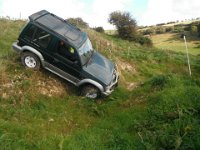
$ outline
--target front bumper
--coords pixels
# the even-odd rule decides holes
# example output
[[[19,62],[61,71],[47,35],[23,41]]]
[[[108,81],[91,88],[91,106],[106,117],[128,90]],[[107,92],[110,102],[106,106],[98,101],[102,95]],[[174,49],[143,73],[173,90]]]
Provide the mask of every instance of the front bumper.
[[[102,92],[102,95],[107,96],[111,94],[114,90],[114,88],[118,86],[119,74],[117,69],[115,70],[114,71],[114,77],[115,75],[113,82],[107,87],[106,88],[104,92]]]

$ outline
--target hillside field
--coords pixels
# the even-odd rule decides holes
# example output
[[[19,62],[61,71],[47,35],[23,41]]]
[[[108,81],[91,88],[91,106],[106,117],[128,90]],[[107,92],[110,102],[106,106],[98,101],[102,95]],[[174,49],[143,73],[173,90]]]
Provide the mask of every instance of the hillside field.
[[[175,45],[172,50],[162,40],[166,39],[170,43],[176,42],[170,41],[171,35],[167,35],[162,38],[157,37],[153,37],[156,48],[143,47],[137,44],[122,40],[114,36],[97,33],[91,30],[86,30],[90,37],[95,48],[100,52],[118,64],[120,75],[119,87],[108,97],[99,99],[94,101],[79,96],[77,88],[49,72],[43,69],[39,71],[33,71],[29,69],[25,69],[21,64],[19,55],[12,50],[11,45],[17,38],[25,22],[1,19],[0,22],[0,149],[11,150],[22,149],[39,150],[53,150],[57,149],[64,150],[131,150],[138,149],[142,150],[151,149],[200,149],[200,59],[197,51],[194,47],[200,45],[192,41],[189,41],[189,50],[192,44],[193,48],[190,53],[192,76],[189,77],[186,57],[184,53],[176,51],[183,50]]]
[[[184,41],[184,39],[180,37],[180,33],[166,33],[164,34],[160,34],[152,35],[151,38],[153,41],[154,46],[162,50],[170,50],[172,51],[186,53],[186,49]],[[186,39],[189,53],[195,55],[199,55],[200,53],[200,40],[199,38],[195,38],[188,35],[188,37],[186,34]]]

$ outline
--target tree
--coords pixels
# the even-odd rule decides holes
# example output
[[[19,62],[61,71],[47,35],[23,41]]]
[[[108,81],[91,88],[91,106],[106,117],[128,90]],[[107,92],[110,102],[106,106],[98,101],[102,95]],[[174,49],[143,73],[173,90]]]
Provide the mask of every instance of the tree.
[[[74,25],[80,28],[89,28],[88,22],[87,24],[84,20],[83,22],[83,19],[79,17],[77,18],[70,18],[66,19],[67,21],[73,25]]]
[[[129,40],[133,40],[135,39],[137,35],[135,34],[137,34],[136,30],[137,26],[136,20],[132,18],[131,14],[129,12],[125,12],[115,11],[113,12],[109,15],[108,23],[113,24],[115,26],[116,26],[118,33],[121,38]]]
[[[102,27],[94,27],[96,28],[92,28],[96,31],[102,33],[104,33],[104,28]]]

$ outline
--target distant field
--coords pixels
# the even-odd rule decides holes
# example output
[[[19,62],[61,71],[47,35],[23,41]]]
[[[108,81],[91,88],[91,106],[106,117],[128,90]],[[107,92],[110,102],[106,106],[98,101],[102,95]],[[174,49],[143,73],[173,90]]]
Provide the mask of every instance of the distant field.
[[[113,35],[117,34],[117,31],[115,30],[105,30],[105,33],[109,35]]]
[[[197,20],[185,20],[187,21],[173,23],[164,25],[162,26],[172,26],[182,24],[188,24],[198,21],[200,21],[200,19],[195,19]]]
[[[180,38],[180,34],[171,33],[168,33],[164,34],[152,35],[151,37],[153,41],[154,46],[157,48],[164,50],[169,50],[178,52],[182,52],[185,53],[185,46],[184,39],[182,38]],[[188,48],[190,54],[196,55],[200,54],[200,40],[195,38],[189,37],[186,36]]]

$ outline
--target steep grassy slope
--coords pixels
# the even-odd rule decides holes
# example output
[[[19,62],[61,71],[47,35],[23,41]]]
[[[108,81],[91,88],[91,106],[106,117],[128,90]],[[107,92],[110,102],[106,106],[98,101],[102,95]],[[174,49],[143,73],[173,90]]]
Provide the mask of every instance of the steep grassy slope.
[[[123,40],[110,36],[102,35],[92,31],[87,31],[91,38],[94,46],[102,53],[117,63],[119,67],[121,76],[119,86],[112,95],[106,98],[94,101],[78,96],[78,91],[74,86],[52,74],[44,70],[37,72],[25,69],[20,62],[19,56],[11,50],[11,42],[15,41],[24,23],[20,21],[16,21],[0,20],[0,116],[0,148],[5,149],[99,149],[180,149],[200,149],[200,81],[199,75],[200,71],[200,62],[198,56],[191,56],[192,78],[188,76],[186,56],[181,53],[177,53],[168,51],[161,51],[154,48],[145,48]]]

